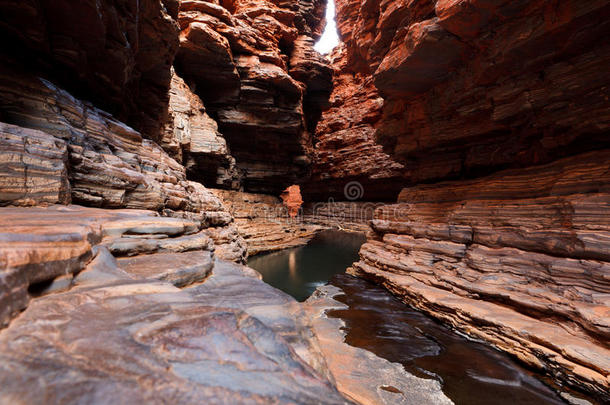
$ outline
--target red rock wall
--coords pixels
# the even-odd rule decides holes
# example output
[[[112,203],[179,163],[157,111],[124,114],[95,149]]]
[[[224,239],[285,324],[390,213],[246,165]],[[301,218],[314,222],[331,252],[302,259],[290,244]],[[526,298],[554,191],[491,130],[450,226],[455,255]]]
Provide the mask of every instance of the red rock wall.
[[[313,159],[309,177],[302,185],[303,193],[306,200],[312,202],[322,202],[331,198],[335,201],[343,201],[353,197],[346,193],[346,186],[352,182],[358,182],[359,191],[356,199],[364,201],[394,201],[403,184],[403,165],[394,161],[375,140],[375,131],[382,115],[383,100],[375,87],[372,79],[369,75],[355,71],[349,66],[346,48],[340,46],[331,56],[335,72],[329,108],[323,113],[315,131]]]
[[[242,177],[241,186],[248,191],[269,193],[279,195],[284,189],[306,173],[311,160],[311,129],[315,127],[321,104],[330,92],[332,71],[327,62],[313,50],[314,39],[319,36],[323,5],[321,1],[273,2],[263,0],[214,2],[190,0],[181,2],[179,20],[181,30],[179,51],[176,62],[176,70],[204,102],[209,113],[218,122],[220,131],[226,140]]]
[[[547,2],[525,1],[437,1],[425,0],[368,2],[338,0],[339,27],[348,49],[350,66],[373,76],[377,88],[385,100],[382,123],[376,134],[389,153],[406,166],[408,183],[474,176],[494,170],[548,162],[564,156],[608,146],[610,119],[608,111],[608,96],[610,48],[605,38],[610,34],[610,5],[605,0]]]
[[[374,125],[374,138],[403,170],[395,182],[404,188],[396,204],[377,209],[372,225],[374,232],[350,272],[383,284],[408,303],[473,336],[487,340],[564,384],[588,393],[605,403],[610,400],[608,336],[610,311],[608,292],[610,229],[608,225],[610,155],[610,102],[608,66],[610,62],[610,4],[606,1],[531,1],[427,0],[383,1],[337,0],[338,27],[345,46],[348,69],[371,83],[384,101]],[[324,173],[350,165],[333,157],[352,148],[341,143],[344,139],[329,117],[318,126],[319,149],[315,156],[326,157]],[[370,99],[366,93],[346,92],[342,104],[365,105]],[[340,138],[337,150],[324,142],[334,137]],[[362,120],[368,113],[359,111],[357,119]],[[330,178],[327,190],[334,189]],[[324,181],[315,187],[324,190]]]

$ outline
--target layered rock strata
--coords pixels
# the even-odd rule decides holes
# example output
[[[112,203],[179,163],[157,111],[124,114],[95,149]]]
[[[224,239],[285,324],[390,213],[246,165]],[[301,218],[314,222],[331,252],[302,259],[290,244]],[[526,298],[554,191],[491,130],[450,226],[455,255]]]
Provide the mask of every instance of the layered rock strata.
[[[180,403],[322,403],[326,404],[375,403],[383,397],[383,403],[409,402],[414,399],[426,402],[449,403],[437,382],[413,377],[401,368],[360,349],[351,348],[344,343],[339,324],[326,318],[322,312],[337,308],[338,303],[320,296],[303,306],[287,295],[262,282],[259,274],[252,269],[213,258],[209,238],[199,238],[198,224],[188,219],[166,218],[141,210],[108,210],[70,206],[53,206],[46,208],[0,208],[0,217],[7,221],[7,232],[0,234],[0,263],[7,265],[0,274],[0,296],[10,304],[19,302],[17,292],[25,292],[28,307],[4,329],[0,330],[0,402],[37,403],[43,398],[51,403],[101,401],[176,401]],[[395,386],[403,390],[400,394],[384,389]],[[6,285],[18,278],[23,284]],[[370,378],[371,369],[382,373]]]
[[[224,190],[212,190],[224,203],[229,213],[234,217],[236,226],[240,235],[245,241],[249,255],[278,250],[303,245],[310,241],[317,231],[327,226],[303,221],[303,216],[291,217],[289,208],[277,197],[266,195]]]
[[[346,67],[365,78],[384,100],[373,129],[375,138],[394,161],[403,165],[398,203],[378,209],[372,222],[373,232],[352,272],[383,284],[408,303],[472,335],[488,341],[562,382],[596,395],[603,402],[607,401],[609,369],[607,339],[610,304],[607,300],[607,241],[608,133],[610,126],[606,68],[608,63],[609,5],[606,1],[576,2],[443,1],[373,2],[337,0],[337,18],[340,35],[345,44]],[[368,99],[361,95],[344,104]]]
[[[43,399],[53,403],[144,401],[148,402],[213,403],[317,403],[324,397],[324,403],[348,404],[324,375],[326,370],[304,316],[298,318],[298,303],[288,296],[263,283],[253,270],[227,262],[217,261],[211,274],[208,268],[198,273],[208,276],[204,284],[181,290],[149,273],[143,273],[131,263],[117,262],[101,251],[90,264],[74,278],[72,290],[61,294],[50,294],[34,300],[21,316],[0,332],[0,402],[36,403]],[[174,277],[192,266],[184,259],[197,260],[202,252],[189,252],[173,264]],[[222,295],[222,290],[239,288],[239,294]],[[243,309],[244,299],[248,301],[247,312]],[[65,251],[58,245],[55,252]]]
[[[2,0],[0,4],[0,29],[3,39],[0,49],[5,61],[11,60],[33,72],[57,83],[79,97],[88,99],[138,130],[148,137],[154,139],[159,135],[167,110],[167,92],[170,82],[170,68],[178,48],[178,28],[177,21],[179,0],[162,0],[129,1],[120,4],[111,0],[88,0],[75,3],[68,0]]]
[[[407,182],[411,184],[450,178],[473,177],[495,170],[549,162],[562,157],[608,146],[608,77],[605,73],[610,53],[606,38],[610,32],[610,7],[606,1],[520,2],[449,1],[367,2],[339,0],[337,6],[339,30],[347,48],[349,66],[356,71],[369,73],[384,100],[383,116],[377,129],[377,136],[394,158],[405,165]]]
[[[450,182],[404,188],[397,203],[379,208],[372,223],[374,237],[361,248],[361,260],[350,269],[351,273],[380,282],[409,304],[445,321],[473,336],[484,339],[564,383],[597,395],[603,401],[608,400],[610,368],[610,352],[607,346],[610,329],[609,275],[610,271],[610,176],[610,153],[606,150],[581,155],[526,169],[507,171],[471,181]]]
[[[207,113],[202,101],[173,70],[169,98],[169,111],[168,118],[163,135],[159,143],[168,154],[186,167],[188,178],[210,187],[234,189],[240,187],[242,176],[236,166],[235,158],[231,155],[225,139],[218,129],[218,124]]]
[[[100,249],[118,258],[121,266],[142,277],[169,281],[180,286],[202,281],[210,271],[213,257],[237,261],[245,260],[245,245],[232,226],[215,227],[200,219],[164,217],[153,211],[137,210],[112,210],[56,205],[48,207],[15,208],[7,207],[0,209],[0,215],[4,228],[0,235],[0,300],[3,304],[0,313],[0,324],[6,324],[20,311],[26,307],[30,299],[58,288],[68,288],[72,285],[73,275],[82,271],[96,255],[100,255]],[[227,235],[222,239],[216,235],[222,229]],[[192,252],[188,257],[182,252]]]
[[[353,70],[348,63],[346,47],[342,46],[335,50],[331,56],[334,69],[333,86],[329,108],[324,111],[315,131],[313,160],[310,176],[302,185],[302,190],[306,200],[322,202],[331,198],[337,201],[355,200],[368,201],[395,201],[400,190],[403,178],[403,165],[394,161],[375,140],[375,132],[382,115],[383,101],[373,83],[373,79],[367,75]],[[359,186],[358,195],[353,196],[347,193],[346,188],[352,181]]]
[[[303,208],[303,222],[310,224],[316,224],[325,227],[333,228],[351,232],[367,233],[370,229],[370,222],[374,217],[375,210],[385,204],[378,202],[364,202],[360,201],[348,202],[340,202],[331,201],[329,202],[306,203]]]
[[[78,100],[46,80],[18,74],[11,70],[0,73],[0,110],[5,120],[20,126],[0,124],[2,149],[0,164],[2,184],[0,205],[66,204],[71,202],[94,207],[115,209],[120,208],[144,209],[161,212],[167,216],[183,217],[198,221],[211,229],[212,235],[222,246],[224,258],[240,261],[245,259],[245,246],[232,224],[233,220],[218,198],[199,183],[187,180],[186,170],[154,142],[144,139],[139,133],[115,119],[105,112]]]
[[[313,50],[313,38],[319,36],[321,2],[301,2],[289,4],[261,0],[256,2],[240,1],[223,2],[181,1],[179,20],[181,30],[179,50],[176,61],[176,70],[203,100],[212,117],[216,119],[243,176],[242,186],[248,191],[278,195],[288,186],[304,175],[310,162],[311,138],[307,128],[314,128],[320,100],[330,93],[332,71],[327,62]],[[306,120],[306,110],[312,112]]]

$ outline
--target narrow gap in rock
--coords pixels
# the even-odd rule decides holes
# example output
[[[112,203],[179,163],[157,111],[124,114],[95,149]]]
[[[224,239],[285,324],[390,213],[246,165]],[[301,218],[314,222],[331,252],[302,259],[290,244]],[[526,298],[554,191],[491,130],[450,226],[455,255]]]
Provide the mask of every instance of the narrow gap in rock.
[[[45,291],[53,284],[54,280],[55,279],[48,279],[50,280],[46,280],[39,282],[31,284],[28,288],[28,293],[31,297],[36,298],[41,296],[44,295]]]
[[[328,0],[327,8],[326,13],[326,26],[322,36],[315,46],[315,49],[322,54],[328,54],[339,44],[340,40],[337,32],[336,19],[335,4],[334,0]]]

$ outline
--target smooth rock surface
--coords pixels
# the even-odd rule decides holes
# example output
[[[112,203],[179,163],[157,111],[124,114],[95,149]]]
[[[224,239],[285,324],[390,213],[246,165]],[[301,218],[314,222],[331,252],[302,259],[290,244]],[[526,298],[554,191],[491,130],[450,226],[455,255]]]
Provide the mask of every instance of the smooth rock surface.
[[[440,384],[436,381],[420,378],[407,373],[400,364],[390,362],[366,350],[354,347],[345,343],[345,332],[341,329],[344,325],[343,320],[327,317],[326,311],[346,309],[347,306],[333,299],[333,296],[342,293],[340,289],[330,285],[319,288],[304,304],[305,310],[312,319],[314,333],[320,344],[326,362],[340,392],[358,403],[365,405],[390,404],[454,404],[451,400],[443,394]]]
[[[6,329],[0,331],[0,402],[19,402],[78,403],[86,402],[109,403],[143,401],[153,403],[177,402],[182,403],[348,403],[331,385],[298,357],[291,346],[265,322],[237,309],[222,307],[223,301],[198,299],[196,293],[182,291],[167,283],[148,281],[137,281],[118,277],[112,281],[91,286],[82,286],[62,294],[54,294],[35,300],[25,312]],[[259,281],[238,268],[229,272],[239,281],[256,280],[249,289],[256,288],[267,304],[281,306],[292,300]],[[222,273],[211,278],[223,278]],[[220,267],[232,265],[219,263]]]
[[[182,288],[197,283],[203,282],[210,274],[214,265],[213,258],[213,254],[209,251],[202,251],[175,253],[159,253],[134,257],[135,258],[121,258],[117,260],[118,266],[129,274],[137,278],[150,279],[154,279],[168,282],[177,287]]]
[[[210,271],[213,257],[211,252],[218,248],[218,257],[231,259],[240,262],[245,261],[245,246],[234,227],[211,227],[204,222],[189,219],[159,216],[157,212],[138,210],[106,210],[72,205],[68,206],[53,205],[48,207],[15,208],[11,207],[0,208],[0,220],[4,228],[0,234],[0,324],[5,325],[28,305],[31,298],[39,295],[46,290],[59,288],[46,285],[66,275],[66,287],[72,286],[72,275],[81,272],[93,258],[99,256],[100,249],[117,257],[128,256],[133,258],[121,260],[127,272],[140,278],[164,279],[182,285],[202,281]],[[224,238],[214,239],[214,235],[222,230],[225,234]],[[190,256],[180,252],[194,252]],[[152,256],[135,256],[145,254]]]

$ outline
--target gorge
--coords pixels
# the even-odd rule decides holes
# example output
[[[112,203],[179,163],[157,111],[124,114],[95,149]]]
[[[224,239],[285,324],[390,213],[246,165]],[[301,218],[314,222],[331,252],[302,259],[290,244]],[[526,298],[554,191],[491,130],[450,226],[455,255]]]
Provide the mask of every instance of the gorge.
[[[335,0],[339,45],[325,56],[314,49],[326,25],[327,0],[0,0],[0,269],[0,403],[312,403],[409,404],[544,403],[602,404],[610,402],[610,44],[610,3],[606,0]],[[265,283],[255,269],[270,254],[283,257],[297,247],[298,269],[328,266],[337,277],[321,276],[314,288],[289,295]],[[339,247],[314,248],[321,238],[337,243],[342,236],[329,228],[349,232],[355,238],[344,265]]]

